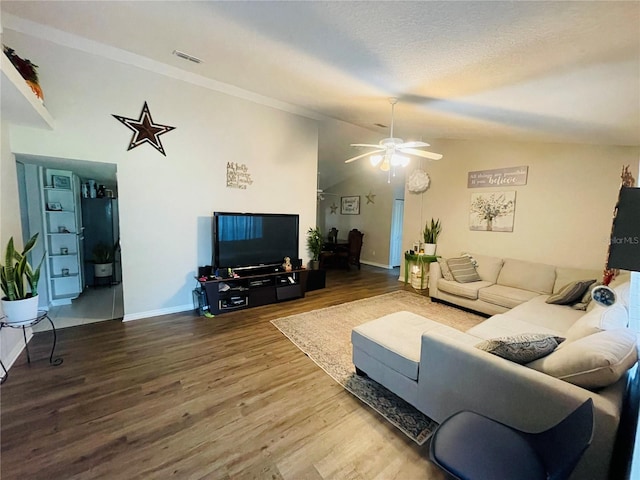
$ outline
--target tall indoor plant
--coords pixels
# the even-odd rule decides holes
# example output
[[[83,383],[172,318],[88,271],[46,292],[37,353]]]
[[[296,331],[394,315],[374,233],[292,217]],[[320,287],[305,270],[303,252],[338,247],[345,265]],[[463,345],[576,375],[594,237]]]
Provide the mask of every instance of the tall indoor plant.
[[[36,318],[38,309],[38,292],[37,288],[40,276],[40,270],[44,259],[44,255],[37,268],[34,271],[27,258],[27,254],[35,247],[39,233],[37,233],[29,239],[22,252],[18,252],[15,248],[13,237],[10,238],[5,250],[4,263],[0,265],[0,287],[3,293],[2,303],[3,311],[9,323],[20,323],[27,322]]]
[[[307,245],[309,252],[312,256],[311,267],[316,271],[319,267],[319,257],[323,247],[324,241],[321,231],[318,226],[314,228],[309,228],[307,235]]]
[[[425,241],[424,253],[427,255],[435,255],[437,239],[441,231],[441,224],[439,219],[435,220],[432,217],[431,221],[426,223],[423,233],[424,243]]]

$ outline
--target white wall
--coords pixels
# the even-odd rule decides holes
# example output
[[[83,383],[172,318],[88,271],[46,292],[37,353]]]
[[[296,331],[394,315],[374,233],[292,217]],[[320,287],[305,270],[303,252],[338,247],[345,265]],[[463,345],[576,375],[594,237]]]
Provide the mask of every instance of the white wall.
[[[427,164],[425,169],[431,177],[431,186],[425,193],[417,195],[407,192],[405,198],[404,247],[408,250],[411,241],[431,217],[440,218],[443,225],[437,253],[446,257],[459,255],[463,250],[491,255],[524,259],[558,265],[598,269],[603,268],[609,239],[613,212],[618,193],[622,166],[630,164],[636,178],[640,150],[636,147],[524,143],[492,141],[468,141],[442,140],[434,143],[433,149],[444,154],[443,160]],[[471,193],[486,193],[499,190],[516,190],[515,224],[513,233],[476,231],[469,231],[469,209]],[[526,186],[499,188],[467,188],[467,175],[469,171],[520,166],[529,166],[528,181]]]
[[[211,215],[213,211],[279,212],[300,214],[300,255],[307,260],[304,231],[316,223],[317,126],[315,121],[210,90],[148,71],[4,29],[3,41],[37,64],[47,106],[56,121],[53,132],[14,126],[10,139],[11,151],[19,153],[117,164],[123,275],[125,320],[189,309],[192,305],[191,291],[195,286],[194,276],[198,265],[210,264],[211,255]],[[175,130],[160,137],[167,157],[146,144],[127,152],[132,132],[114,118],[114,114],[137,119],[146,100],[154,122],[174,126]],[[226,162],[247,164],[254,183],[245,190],[226,188]],[[2,197],[11,199],[3,187]]]
[[[14,157],[9,148],[9,125],[2,121],[0,125],[0,254],[4,265],[5,248],[10,238],[13,237],[16,247],[22,251],[23,242],[21,222],[19,212],[19,205],[18,188],[16,178],[16,165]],[[23,347],[23,341],[21,329],[4,328],[0,334],[0,357],[7,369],[14,362]],[[28,329],[27,339],[31,338],[31,329]],[[3,308],[0,303],[0,314]]]

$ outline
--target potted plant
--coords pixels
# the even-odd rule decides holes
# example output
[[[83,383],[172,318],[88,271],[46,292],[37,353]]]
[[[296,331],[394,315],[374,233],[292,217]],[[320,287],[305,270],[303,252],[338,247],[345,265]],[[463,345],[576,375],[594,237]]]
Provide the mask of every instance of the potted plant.
[[[104,242],[100,242],[95,245],[92,251],[94,267],[94,277],[110,277],[113,273],[113,263],[118,243],[111,246]]]
[[[435,255],[437,239],[441,231],[441,227],[440,220],[434,220],[432,217],[431,221],[426,223],[423,233],[424,240],[425,244],[424,251],[425,255]]]
[[[27,258],[27,254],[34,248],[39,234],[37,232],[27,243],[21,253],[15,249],[13,237],[11,237],[6,247],[4,258],[4,264],[0,264],[0,286],[3,293],[2,304],[3,311],[7,318],[7,323],[27,323],[37,317],[38,307],[38,293],[37,288],[40,276],[40,270],[44,259],[44,255],[38,266],[34,271]],[[30,289],[27,291],[27,284]]]
[[[309,228],[307,235],[307,245],[309,252],[312,255],[311,268],[316,271],[319,267],[319,257],[322,250],[324,244],[324,240],[321,232],[318,226],[314,228]]]

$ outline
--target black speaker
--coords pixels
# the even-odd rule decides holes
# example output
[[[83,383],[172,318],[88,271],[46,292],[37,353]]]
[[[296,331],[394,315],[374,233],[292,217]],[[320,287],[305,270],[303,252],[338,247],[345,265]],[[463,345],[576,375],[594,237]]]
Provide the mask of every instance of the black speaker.
[[[292,268],[297,270],[302,268],[302,264],[303,262],[301,258],[292,260]]]
[[[209,265],[205,266],[202,266],[198,267],[198,278],[211,276],[212,272],[212,267]]]

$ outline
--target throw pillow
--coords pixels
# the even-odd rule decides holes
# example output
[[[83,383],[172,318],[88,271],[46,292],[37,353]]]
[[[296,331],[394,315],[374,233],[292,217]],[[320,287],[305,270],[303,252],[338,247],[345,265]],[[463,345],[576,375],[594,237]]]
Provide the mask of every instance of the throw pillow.
[[[453,281],[455,280],[451,272],[447,263],[447,260],[442,258],[438,258],[437,261],[440,266],[441,270],[442,276],[445,280]]]
[[[467,283],[481,280],[481,279],[477,272],[475,267],[469,257],[465,256],[461,257],[451,258],[446,261],[455,280],[456,281],[462,283]]]
[[[586,311],[589,306],[591,301],[592,301],[592,297],[591,293],[593,289],[598,286],[603,284],[600,282],[595,282],[587,288],[581,299],[571,305],[571,308],[578,310],[584,310]]]
[[[529,367],[587,389],[597,389],[611,385],[620,379],[628,369],[636,363],[638,358],[636,341],[636,333],[627,328],[599,332],[566,344],[563,348],[558,349],[551,354],[528,364]]]
[[[523,364],[528,363],[543,357],[553,352],[564,339],[564,338],[546,334],[533,334],[529,333],[486,340],[477,344],[476,348],[488,352],[519,364]]]
[[[555,294],[549,296],[545,302],[549,304],[566,305],[572,304],[581,299],[585,292],[597,280],[592,279],[590,280],[574,281],[564,286]]]

